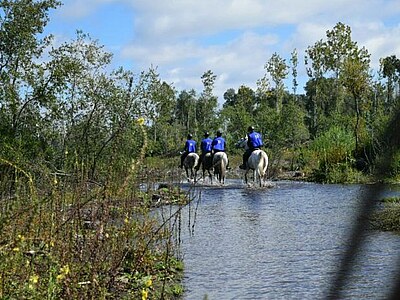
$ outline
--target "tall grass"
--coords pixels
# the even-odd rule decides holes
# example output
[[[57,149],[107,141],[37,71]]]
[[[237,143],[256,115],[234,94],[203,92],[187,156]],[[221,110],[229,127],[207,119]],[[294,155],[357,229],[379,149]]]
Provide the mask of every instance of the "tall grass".
[[[355,141],[354,137],[351,133],[340,127],[335,126],[316,138],[310,146],[310,150],[308,154],[308,162],[311,166],[314,163],[315,167],[311,175],[311,179],[318,182],[329,183],[360,182],[364,176],[354,168],[355,161],[353,157],[353,153],[355,145]]]
[[[151,213],[153,198],[150,189],[145,191],[139,187],[145,177],[148,185],[155,182],[144,167],[144,150],[139,157],[127,166],[128,171],[122,177],[110,167],[106,179],[100,183],[89,179],[83,164],[77,163],[73,173],[56,173],[48,169],[44,165],[0,160],[1,173],[0,218],[0,299],[172,299],[182,294],[183,290],[179,281],[183,266],[178,255],[176,236],[179,232],[180,208],[189,200],[187,194],[174,188],[167,188],[162,191],[162,197],[173,199],[173,203],[180,205],[177,210],[169,210],[168,216],[161,220]]]

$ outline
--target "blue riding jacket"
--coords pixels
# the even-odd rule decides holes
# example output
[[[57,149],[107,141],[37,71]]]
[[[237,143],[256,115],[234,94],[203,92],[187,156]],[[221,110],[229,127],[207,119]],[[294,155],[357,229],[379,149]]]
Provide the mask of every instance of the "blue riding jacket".
[[[211,152],[212,148],[212,141],[214,141],[210,138],[204,138],[201,142],[201,149],[203,153],[206,153]]]
[[[263,146],[263,144],[261,134],[260,134],[256,132],[253,132],[248,134],[248,145],[250,149],[258,148],[262,146]]]
[[[221,137],[215,137],[213,141],[212,142],[212,149],[218,151],[225,151],[225,139]]]
[[[185,144],[185,151],[187,151],[189,153],[196,152],[196,143],[195,141],[190,139],[191,140],[187,140]]]

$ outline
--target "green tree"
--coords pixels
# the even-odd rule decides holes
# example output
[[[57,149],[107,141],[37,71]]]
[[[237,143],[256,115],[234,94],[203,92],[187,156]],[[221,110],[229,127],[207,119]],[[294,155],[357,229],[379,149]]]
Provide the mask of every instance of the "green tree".
[[[297,69],[298,65],[298,56],[297,49],[294,49],[291,54],[290,63],[291,61],[291,68],[293,80],[292,79],[293,85],[292,90],[293,88],[293,95],[295,99],[296,97],[297,89],[298,85],[297,76],[298,78],[298,73]]]
[[[387,97],[385,103],[387,110],[394,107],[396,86],[396,84],[398,88],[400,85],[400,60],[394,55],[383,58],[380,59],[380,71],[383,77],[387,79],[386,86],[386,91]]]
[[[276,109],[279,114],[282,108],[283,97],[284,93],[284,79],[287,78],[288,72],[288,66],[286,63],[285,59],[282,58],[275,52],[265,65],[265,68],[269,73],[275,85],[276,101]]]
[[[313,104],[309,106],[313,110],[310,114],[314,119],[312,124],[313,128],[312,132],[314,136],[318,133],[317,128],[324,128],[327,124],[319,124],[325,120],[340,118],[335,122],[328,121],[332,124],[344,121],[341,116],[350,112],[357,118],[357,114],[356,109],[344,101],[346,97],[346,92],[345,88],[349,87],[350,83],[345,83],[346,79],[350,79],[347,72],[349,71],[348,66],[349,61],[360,61],[360,63],[369,62],[369,55],[365,48],[359,48],[356,43],[351,38],[351,30],[349,26],[339,22],[335,25],[333,29],[326,32],[327,37],[325,41],[321,40],[314,44],[314,46],[307,48],[306,65],[311,61],[311,68],[308,68],[308,73],[310,77],[314,82],[315,89],[308,88],[308,92],[313,91],[314,94],[309,93],[308,95]]]
[[[353,54],[353,56],[348,58],[344,61],[341,79],[345,88],[349,91],[353,98],[356,117],[354,128],[355,146],[355,152],[359,153],[359,145],[360,139],[359,135],[361,118],[365,115],[365,112],[371,108],[367,97],[370,86],[369,63],[370,62],[368,53],[365,49],[361,49],[357,54]]]
[[[224,95],[225,96],[229,95],[228,101],[223,104],[223,108],[221,112],[221,118],[225,128],[226,128],[226,131],[230,133],[229,142],[236,142],[237,140],[245,135],[247,127],[250,125],[254,124],[254,119],[256,107],[256,101],[255,92],[250,88],[243,85],[239,87],[238,92],[232,95],[233,89],[229,89]]]
[[[195,133],[194,132],[197,127],[196,112],[196,104],[197,100],[196,97],[196,93],[193,89],[189,91],[184,90],[179,93],[177,100],[176,112],[176,116],[178,123],[183,129],[186,133],[189,132]]]
[[[216,78],[212,71],[209,70],[203,74],[201,78],[203,83],[203,90],[196,104],[196,110],[197,118],[199,129],[202,133],[205,130],[216,129],[213,127],[218,126],[216,123],[216,112],[218,104],[217,98],[213,93],[214,86]]]
[[[42,109],[51,107],[53,98],[48,96],[50,85],[43,79],[45,71],[39,59],[47,46],[51,44],[52,36],[39,37],[49,20],[48,14],[50,9],[54,9],[60,5],[59,1],[52,0],[34,1],[22,0],[18,1],[2,0],[0,4],[0,114],[1,121],[0,130],[1,140],[15,151],[22,151],[35,157],[44,139],[38,138],[41,129]]]

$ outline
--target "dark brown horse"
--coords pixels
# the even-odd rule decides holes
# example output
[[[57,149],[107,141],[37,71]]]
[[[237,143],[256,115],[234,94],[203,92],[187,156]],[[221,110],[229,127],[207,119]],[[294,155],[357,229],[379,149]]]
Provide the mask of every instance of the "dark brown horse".
[[[183,164],[185,169],[188,181],[194,180],[195,182],[196,180],[196,174],[197,172],[195,168],[198,164],[199,160],[199,155],[196,153],[189,153],[184,160]],[[189,174],[189,170],[190,172],[190,177]]]
[[[207,153],[203,156],[202,165],[202,174],[204,181],[205,179],[205,172],[207,171],[209,179],[212,184],[212,175],[211,171],[213,170],[212,158],[212,154],[211,153]]]

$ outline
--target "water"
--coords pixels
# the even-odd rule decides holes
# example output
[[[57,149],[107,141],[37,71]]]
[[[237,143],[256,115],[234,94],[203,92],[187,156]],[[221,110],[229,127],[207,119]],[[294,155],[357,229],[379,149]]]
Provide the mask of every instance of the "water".
[[[181,249],[185,266],[185,274],[183,283],[185,287],[185,299],[204,299],[206,294],[209,300],[218,299],[321,299],[325,298],[345,248],[349,231],[352,227],[364,187],[360,185],[325,185],[297,182],[277,182],[275,187],[266,189],[250,189],[245,187],[240,180],[228,180],[224,187],[200,187],[194,192],[201,195],[183,210],[182,219]],[[363,253],[347,281],[343,295],[343,299],[385,299],[394,281],[400,243],[400,236],[386,232],[368,231]],[[400,195],[400,190],[387,190],[387,195]]]

